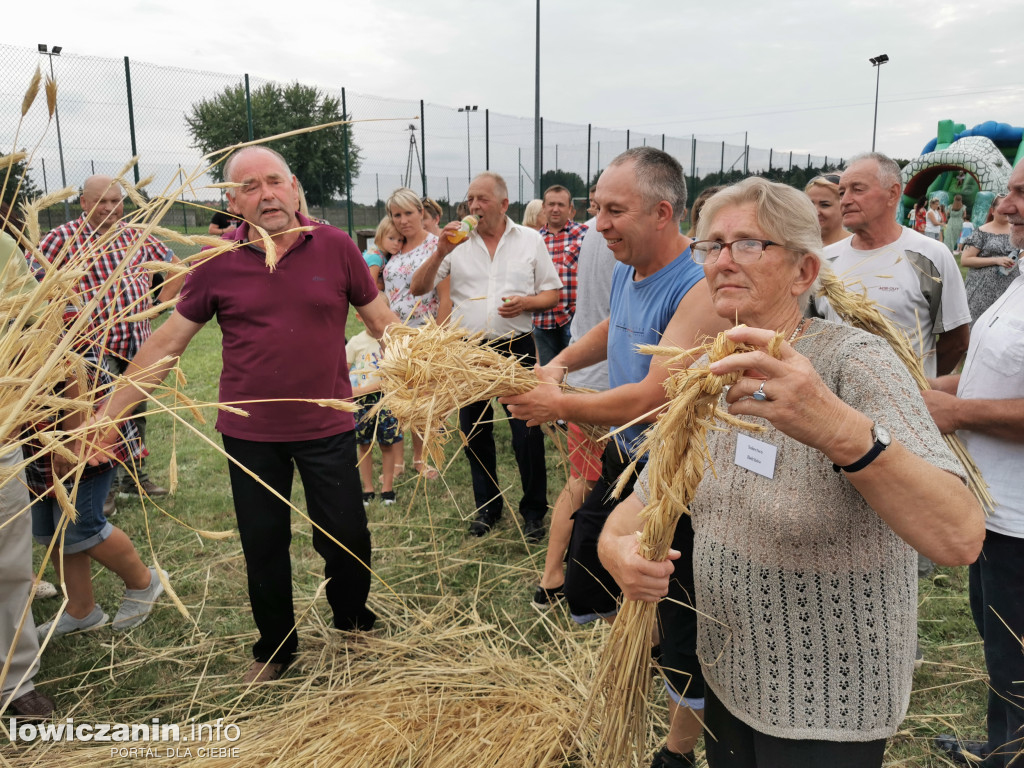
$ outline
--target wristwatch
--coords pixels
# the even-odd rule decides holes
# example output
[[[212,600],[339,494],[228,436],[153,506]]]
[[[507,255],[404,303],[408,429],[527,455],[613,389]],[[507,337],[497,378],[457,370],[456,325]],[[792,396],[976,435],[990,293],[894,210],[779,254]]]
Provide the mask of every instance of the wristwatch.
[[[891,436],[887,429],[883,426],[873,422],[871,430],[874,443],[868,452],[860,459],[846,466],[840,466],[833,463],[833,470],[837,473],[841,471],[849,473],[856,472],[863,469],[872,463],[878,455],[888,447],[891,443]]]

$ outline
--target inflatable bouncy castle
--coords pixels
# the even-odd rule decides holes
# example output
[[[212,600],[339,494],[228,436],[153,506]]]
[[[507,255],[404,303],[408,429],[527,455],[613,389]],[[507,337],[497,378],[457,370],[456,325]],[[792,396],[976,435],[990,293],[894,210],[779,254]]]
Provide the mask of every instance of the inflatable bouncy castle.
[[[925,146],[920,156],[910,161],[902,170],[904,192],[899,213],[900,221],[905,221],[907,213],[918,200],[937,198],[947,207],[955,194],[960,194],[969,208],[973,225],[977,227],[985,223],[992,200],[998,193],[1006,191],[1012,168],[1024,158],[1024,128],[990,121],[966,130],[964,125],[945,120],[939,122],[937,136]]]

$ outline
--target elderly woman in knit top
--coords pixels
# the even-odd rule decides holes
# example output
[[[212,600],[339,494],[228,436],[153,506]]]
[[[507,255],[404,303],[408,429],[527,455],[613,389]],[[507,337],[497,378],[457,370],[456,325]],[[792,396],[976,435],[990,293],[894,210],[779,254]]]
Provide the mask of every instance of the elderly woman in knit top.
[[[822,268],[819,226],[812,203],[799,191],[754,177],[721,191],[705,205],[692,253],[703,266],[717,314],[748,326],[728,331],[731,339],[757,348],[710,365],[714,374],[743,373],[723,398],[730,412],[766,428],[761,434],[713,431],[707,439],[714,472],[707,472],[681,525],[692,522],[698,657],[706,679],[706,747],[709,766],[881,766],[887,737],[895,734],[909,704],[916,636],[916,549],[942,565],[967,564],[977,557],[984,535],[982,510],[964,484],[964,471],[940,437],[908,372],[883,340],[862,331],[803,316],[802,307]],[[656,601],[668,594],[677,551],[659,563],[639,557],[635,532],[650,491],[645,471],[634,492],[609,518],[600,541],[600,556],[629,599]],[[787,339],[777,360],[765,351],[777,332]],[[662,666],[680,665],[663,653]]]

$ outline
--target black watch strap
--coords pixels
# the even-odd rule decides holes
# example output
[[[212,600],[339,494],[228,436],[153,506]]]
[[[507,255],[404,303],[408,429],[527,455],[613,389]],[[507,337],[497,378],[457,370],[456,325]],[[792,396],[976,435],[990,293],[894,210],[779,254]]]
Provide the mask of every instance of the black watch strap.
[[[874,438],[874,443],[867,453],[860,459],[846,466],[840,466],[834,463],[832,465],[834,471],[850,473],[859,471],[867,467],[887,448],[891,441],[888,431],[874,423],[872,426],[872,435]]]

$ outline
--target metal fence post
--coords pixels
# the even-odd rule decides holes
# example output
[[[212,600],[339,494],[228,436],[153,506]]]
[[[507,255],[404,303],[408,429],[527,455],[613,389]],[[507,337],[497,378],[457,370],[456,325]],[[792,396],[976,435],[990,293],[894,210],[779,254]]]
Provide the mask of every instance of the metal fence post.
[[[665,135],[663,132],[662,137],[661,145],[661,149],[664,153],[665,149]]]
[[[720,176],[719,183],[722,183],[724,180],[724,161],[725,143],[724,139],[721,143]]]
[[[626,149],[628,150],[630,147],[630,129],[627,129],[626,134]]]
[[[691,133],[691,166],[692,188],[696,193],[697,184],[697,180],[695,160],[696,154],[696,142],[695,135]]]
[[[246,72],[244,76],[244,80],[246,107],[248,141],[254,141],[254,133],[252,111],[249,76]]]
[[[773,148],[772,150],[770,147],[769,152],[768,172],[771,173],[772,169]]]
[[[188,235],[187,210],[183,197],[184,192],[182,188],[181,210],[182,210],[184,234]],[[178,165],[179,175],[179,185],[183,186],[183,174],[181,164]]]
[[[48,186],[45,162],[45,158],[40,158],[42,168],[42,172],[44,189],[44,195],[48,195]],[[50,207],[46,207],[47,225],[48,230],[52,228],[52,224]]]
[[[587,131],[587,171],[586,184],[588,188],[588,195],[591,184],[591,147],[592,125],[588,122]]]
[[[485,109],[485,170],[490,170],[489,165],[489,109]]]
[[[129,60],[129,56],[124,56],[124,62],[127,97],[131,150],[133,158],[138,155],[136,137],[130,69]],[[140,180],[140,172],[137,162],[133,167],[134,174],[134,178],[136,185]]]
[[[343,125],[343,151],[345,160],[346,204],[348,223],[347,231],[351,238],[353,234],[353,206],[351,186],[351,177],[349,143],[350,125]],[[346,91],[344,87],[341,88],[342,98],[342,120],[350,120],[347,110],[346,99]]]
[[[420,103],[420,112],[421,142],[420,140],[421,162],[422,188],[424,198],[428,196],[427,187],[426,161],[425,138],[425,119],[424,102],[421,98]]]

